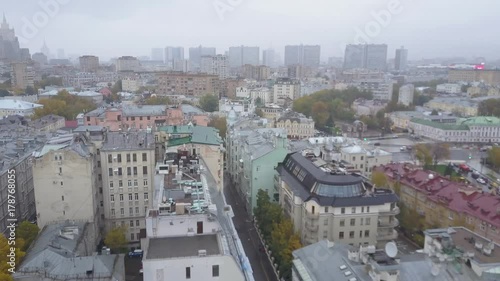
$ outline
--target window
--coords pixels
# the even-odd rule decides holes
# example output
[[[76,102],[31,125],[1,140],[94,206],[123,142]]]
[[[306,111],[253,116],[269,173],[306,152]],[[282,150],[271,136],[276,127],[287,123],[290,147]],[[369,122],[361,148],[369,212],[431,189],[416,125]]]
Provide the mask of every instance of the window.
[[[350,226],[355,226],[355,219],[350,219]]]
[[[122,173],[122,168],[118,168],[118,175],[120,175],[121,177]]]
[[[364,211],[364,207],[365,206],[361,207],[361,213],[365,212]]]
[[[128,195],[129,199],[129,201],[132,201],[133,200],[133,196],[130,192]]]
[[[186,275],[186,279],[191,279],[191,272],[190,268],[191,269],[190,267],[186,267],[185,271]]]
[[[351,213],[354,214],[356,213],[356,207],[352,207],[351,209]]]
[[[134,179],[134,186],[137,187],[138,185],[138,180],[136,179]]]
[[[138,214],[140,213],[139,208],[140,207],[135,207],[135,211],[137,215]]]
[[[132,233],[130,234],[131,240],[135,240],[135,239],[134,235],[135,237],[134,233]]]
[[[133,207],[130,207],[129,210],[129,215],[132,215],[133,213]]]
[[[113,170],[114,169],[110,168],[108,170],[109,173],[108,174],[109,176],[113,176]]]
[[[114,194],[110,195],[110,201],[112,202],[116,201],[114,199],[114,195],[112,195]]]
[[[124,215],[124,208],[121,208],[120,211],[121,215]]]
[[[148,174],[147,167],[148,166],[143,166],[143,175],[147,175]]]
[[[138,220],[136,220],[136,227],[140,227],[140,221]]]
[[[345,208],[341,208],[341,214],[345,214]]]
[[[132,157],[133,155],[133,162],[137,162],[137,157],[136,153],[133,153]]]
[[[117,153],[117,162],[120,163],[122,162],[121,156],[120,152],[118,155]]]
[[[108,154],[108,163],[112,163],[112,155],[110,154]]]
[[[371,207],[367,206],[367,210],[365,211],[370,212],[370,208]]]
[[[325,207],[325,213],[328,213],[329,210],[328,207]]]
[[[62,201],[64,201],[64,196],[62,196]]]
[[[137,175],[137,167],[133,167],[133,174],[136,175]]]
[[[97,164],[97,165],[100,169],[101,165],[101,161],[98,161]]]
[[[147,153],[142,153],[142,161],[147,161]]]
[[[344,239],[344,232],[339,232],[339,239]]]
[[[355,234],[354,231],[350,231],[349,234],[349,238],[354,238]]]
[[[143,185],[146,187],[148,184],[148,180],[146,179],[143,180]]]
[[[144,200],[148,200],[148,193],[144,193]]]
[[[127,162],[131,162],[131,158],[130,154],[126,154],[126,160]]]
[[[131,167],[127,167],[127,174],[129,177],[132,173],[132,171]]]
[[[363,225],[364,219],[365,218],[361,218],[360,221],[360,225]]]
[[[62,174],[62,167],[59,167],[59,174]]]
[[[139,200],[139,195],[140,194],[136,193],[135,192],[134,197],[135,200]]]
[[[212,268],[212,276],[215,277],[219,277],[219,265],[213,265]]]
[[[359,238],[360,238],[364,237],[361,235],[363,235],[363,231],[361,229],[359,232]]]
[[[343,227],[345,226],[345,219],[341,219],[340,222],[340,226]]]
[[[119,194],[119,198],[121,202],[125,199],[124,198],[123,194]]]
[[[132,220],[131,219],[129,223],[130,227],[134,227],[134,221]]]
[[[370,225],[370,222],[371,218],[366,218],[365,223],[367,224],[365,225]]]
[[[360,160],[364,160],[364,156],[362,156],[361,155]]]
[[[365,230],[364,235],[364,237],[369,237],[370,233],[369,230]]]
[[[132,185],[132,180],[128,180],[128,187],[131,187]]]
[[[324,225],[327,226],[328,226],[328,219],[325,219],[324,221]]]
[[[114,217],[115,213],[115,209],[111,209],[111,215],[113,215]]]
[[[119,188],[123,187],[123,181],[121,180],[119,180]]]

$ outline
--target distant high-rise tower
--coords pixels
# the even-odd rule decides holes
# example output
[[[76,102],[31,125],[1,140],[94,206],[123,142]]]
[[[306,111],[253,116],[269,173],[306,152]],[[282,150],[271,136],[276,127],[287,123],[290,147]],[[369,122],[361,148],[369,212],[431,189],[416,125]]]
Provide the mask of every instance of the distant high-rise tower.
[[[181,62],[184,60],[184,47],[166,47],[164,51],[165,55],[164,60],[165,58],[165,63],[171,68],[176,69],[176,63],[177,65],[181,64],[181,65],[185,63]]]
[[[240,67],[247,64],[252,65],[259,65],[259,59],[260,52],[259,47],[236,46],[238,47],[230,47],[228,52],[229,62],[229,67]]]
[[[214,56],[202,56],[201,59],[201,64],[200,71],[204,73],[215,75],[218,75],[220,79],[226,79],[228,76],[228,60],[227,56],[223,55],[218,55]]]
[[[357,45],[347,45],[346,47],[344,59],[344,69],[348,69],[361,68],[379,70],[385,70],[387,63],[387,44],[359,44]]]
[[[272,49],[268,49],[263,51],[263,64],[269,67],[275,67],[276,65],[276,54],[274,50]]]
[[[151,53],[151,60],[154,61],[164,61],[164,52],[162,48],[152,48]]]
[[[21,51],[18,39],[15,35],[15,31],[9,27],[4,13],[3,20],[0,26],[0,60],[17,61],[21,59]]]
[[[285,65],[287,66],[296,65],[300,65],[312,67],[317,67],[320,63],[320,57],[321,49],[319,45],[286,45],[285,48]]]
[[[401,48],[396,50],[395,59],[395,70],[402,71],[406,70],[407,68],[407,64],[408,50],[406,49],[402,46]]]
[[[201,59],[202,56],[215,56],[216,54],[216,48],[212,47],[203,47],[200,45],[201,46],[189,48],[189,59],[190,63],[193,68],[198,68],[200,67]]]
[[[50,58],[50,50],[47,45],[45,40],[44,39],[43,45],[41,49],[41,52],[46,56],[48,57],[46,58]]]

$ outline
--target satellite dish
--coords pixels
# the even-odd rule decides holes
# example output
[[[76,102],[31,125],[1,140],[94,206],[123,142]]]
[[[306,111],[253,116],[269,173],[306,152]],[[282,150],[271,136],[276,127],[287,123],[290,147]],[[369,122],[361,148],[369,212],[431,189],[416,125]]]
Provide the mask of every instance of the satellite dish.
[[[388,256],[392,258],[395,258],[398,252],[397,245],[393,242],[387,242],[385,246],[385,252],[387,255]]]
[[[319,147],[317,147],[314,149],[314,153],[315,157],[319,157],[321,152]]]

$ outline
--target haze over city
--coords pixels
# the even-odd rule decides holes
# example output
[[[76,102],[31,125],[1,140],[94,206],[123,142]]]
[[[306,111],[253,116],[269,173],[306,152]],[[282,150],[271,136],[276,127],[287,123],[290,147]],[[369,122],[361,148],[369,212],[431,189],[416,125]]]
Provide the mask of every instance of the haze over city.
[[[492,31],[484,26],[494,27],[500,24],[497,12],[500,8],[500,3],[496,1],[455,1],[451,0],[435,1],[387,0],[365,1],[341,1],[319,0],[310,1],[260,0],[242,0],[236,1],[218,0],[166,1],[154,0],[145,2],[129,1],[68,1],[61,1],[59,11],[31,38],[20,44],[34,52],[40,49],[45,39],[51,49],[65,49],[67,54],[92,54],[100,56],[103,60],[122,55],[144,56],[149,54],[152,47],[177,46],[191,47],[200,45],[217,47],[217,53],[223,54],[228,47],[237,45],[258,46],[262,49],[273,48],[283,55],[283,46],[290,44],[319,44],[322,48],[322,62],[331,56],[342,57],[345,44],[356,43],[357,28],[362,31],[382,11],[387,11],[388,4],[397,6],[400,13],[392,14],[389,20],[382,20],[378,34],[370,39],[370,43],[386,43],[389,47],[389,53],[403,45],[410,50],[409,59],[444,57],[484,57],[491,60],[499,58],[500,38],[492,35]],[[32,22],[33,16],[42,9],[39,3],[44,1],[27,0],[20,5],[15,1],[2,0],[2,10],[19,36],[26,24],[25,18]]]

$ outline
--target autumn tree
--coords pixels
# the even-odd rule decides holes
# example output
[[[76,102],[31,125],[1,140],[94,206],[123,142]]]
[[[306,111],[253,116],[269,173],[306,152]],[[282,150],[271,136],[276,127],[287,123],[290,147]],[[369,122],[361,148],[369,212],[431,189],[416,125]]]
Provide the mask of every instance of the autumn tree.
[[[500,147],[496,146],[491,148],[488,152],[488,160],[494,167],[498,169],[500,166]]]
[[[427,169],[431,164],[437,165],[439,161],[449,158],[450,153],[449,144],[445,143],[433,143],[431,144],[420,144],[416,145],[416,156],[419,161],[423,163]]]
[[[21,262],[25,255],[25,252],[21,250],[24,246],[24,240],[19,238],[16,239],[13,245],[14,241],[8,240],[4,235],[0,235],[0,280],[4,281],[9,281],[13,280],[11,275],[13,270],[17,270]],[[15,248],[15,256],[13,264],[10,256],[11,254],[11,248]]]
[[[274,222],[275,223],[280,223],[283,218],[281,207],[277,204],[271,202],[268,193],[264,189],[259,189],[257,196],[257,204],[254,209],[254,213],[256,220],[257,218],[259,228],[266,239],[266,240],[270,240]]]
[[[378,171],[374,171],[372,174],[372,183],[377,187],[386,187],[388,183],[388,181],[386,175],[382,172]]]
[[[424,144],[417,144],[415,147],[415,157],[421,162],[419,163],[423,163],[425,168],[427,168],[432,164],[433,158],[432,160],[432,155],[428,147]]]
[[[79,113],[87,112],[95,109],[96,105],[92,102],[84,98],[69,94],[67,91],[64,90],[59,92],[57,96],[51,98],[45,99],[40,100],[38,103],[43,105],[43,108],[36,108],[33,118],[37,119],[43,116],[53,114],[65,117],[68,120],[74,120]]]
[[[110,89],[113,94],[118,94],[116,93],[122,92],[122,80],[118,80],[111,88],[112,89]]]
[[[217,96],[215,95],[209,94],[205,94],[207,95],[202,96],[199,101],[200,106],[204,111],[209,112],[213,112],[218,110],[218,106],[219,100]]]
[[[264,116],[264,111],[263,113],[262,109],[258,108],[255,110],[255,114],[260,117],[263,118]]]
[[[312,110],[311,116],[314,120],[316,125],[320,128],[324,128],[330,116],[329,109],[328,111],[328,107],[325,103],[318,101],[312,105],[311,112]]]
[[[28,221],[24,221],[19,224],[19,225],[16,230],[16,237],[19,238],[23,239],[25,243],[24,248],[21,250],[25,251],[27,250],[33,241],[34,241],[40,230],[38,226]]]
[[[215,116],[214,117],[213,116],[208,124],[209,127],[213,127],[219,130],[219,134],[223,140],[224,138],[225,140],[227,128],[227,121],[225,117],[221,117]]]
[[[116,227],[110,230],[107,234],[104,241],[105,245],[107,246],[114,251],[120,251],[124,248],[125,248],[127,244],[126,233],[127,231],[125,227],[121,226],[120,227]]]
[[[166,105],[170,104],[170,99],[167,97],[163,97],[153,96],[155,97],[151,97],[145,100],[145,104],[148,105]]]
[[[282,219],[281,222],[273,224],[273,229],[271,235],[271,240],[270,247],[278,265],[279,265],[280,277],[288,281],[291,277],[291,272],[293,257],[293,251],[302,247],[300,242],[300,238],[294,231],[292,221],[289,219]]]

